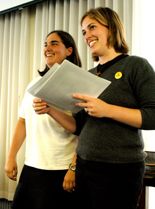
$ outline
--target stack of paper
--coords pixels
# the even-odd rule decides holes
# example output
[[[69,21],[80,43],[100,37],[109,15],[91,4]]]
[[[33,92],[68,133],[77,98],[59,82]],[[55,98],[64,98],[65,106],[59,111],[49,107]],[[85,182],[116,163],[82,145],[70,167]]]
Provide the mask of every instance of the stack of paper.
[[[40,80],[31,87],[28,90],[29,93],[33,95],[33,96],[41,99],[47,102],[49,106],[51,106],[58,109],[62,111],[69,110],[74,113],[76,113],[82,109],[82,108],[75,105],[79,100],[73,98],[73,94],[80,94],[96,98],[109,86],[111,82],[90,73],[81,68],[66,60],[64,60],[61,65],[60,65],[56,63],[55,64]]]

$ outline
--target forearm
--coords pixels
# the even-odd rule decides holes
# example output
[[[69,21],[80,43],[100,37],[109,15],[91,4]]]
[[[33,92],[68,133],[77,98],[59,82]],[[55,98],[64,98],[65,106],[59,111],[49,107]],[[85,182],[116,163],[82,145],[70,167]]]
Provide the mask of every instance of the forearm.
[[[133,109],[117,106],[113,105],[109,105],[108,110],[109,110],[107,116],[107,117],[122,123],[132,126],[136,128],[141,128],[142,122],[142,117],[141,113],[139,109]]]
[[[74,95],[75,98],[80,99],[86,101],[85,103],[77,103],[76,105],[84,108],[90,116],[102,118],[100,117],[106,117],[117,121],[123,123],[137,128],[141,128],[142,124],[142,117],[141,112],[139,109],[135,109],[127,108],[119,106],[109,104],[99,99],[93,98],[88,97],[83,95]]]
[[[60,111],[51,107],[50,108],[50,109],[48,113],[48,115],[49,115],[60,124],[63,128],[72,133],[74,133],[76,130],[76,122],[74,118],[74,117],[71,116],[66,114],[66,113]]]
[[[75,166],[76,166],[77,153],[75,153],[74,158],[73,156],[72,163],[71,164]]]
[[[76,185],[75,180],[75,171],[71,170],[71,169],[70,167],[66,174],[64,178],[63,185],[64,190],[65,190],[69,192],[73,192]],[[76,161],[77,155],[76,152],[74,156],[71,164],[73,165],[71,166],[76,166]]]

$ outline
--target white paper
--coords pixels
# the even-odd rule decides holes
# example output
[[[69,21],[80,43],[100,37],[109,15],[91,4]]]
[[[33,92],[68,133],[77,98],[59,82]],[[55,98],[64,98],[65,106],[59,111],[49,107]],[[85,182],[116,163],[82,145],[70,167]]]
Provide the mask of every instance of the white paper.
[[[95,75],[86,71],[83,69],[66,60],[64,60],[61,65],[60,65],[56,63],[40,80],[31,87],[27,91],[34,96],[43,100],[47,102],[48,105],[63,111],[68,110],[74,113],[76,113],[82,109],[82,108],[75,105],[79,100],[74,98],[73,99],[73,94],[80,94],[95,98],[96,98],[109,86],[111,82],[105,79],[98,77]]]

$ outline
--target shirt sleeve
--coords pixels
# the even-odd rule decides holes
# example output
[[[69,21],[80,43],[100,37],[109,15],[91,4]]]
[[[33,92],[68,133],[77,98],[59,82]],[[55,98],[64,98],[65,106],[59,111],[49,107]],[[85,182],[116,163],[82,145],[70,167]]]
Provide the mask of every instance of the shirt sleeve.
[[[85,120],[85,111],[83,110],[75,114],[73,114],[74,119],[75,117],[76,125],[76,130],[74,134],[75,135],[79,136],[83,127]]]
[[[138,61],[134,69],[133,84],[133,89],[137,99],[138,99],[139,107],[140,110],[142,115],[142,124],[141,129],[148,130],[154,130],[155,128],[155,73],[152,67],[148,62],[147,60],[140,58],[139,63]]]
[[[28,85],[26,89],[25,94],[20,107],[19,110],[18,116],[25,119],[25,109],[28,104],[27,103],[28,98],[30,94],[27,92],[28,87],[29,88],[38,81],[41,77],[39,76],[37,77],[31,81]]]
[[[23,99],[20,107],[19,110],[18,116],[25,119],[25,108],[27,95],[27,91],[26,91]]]

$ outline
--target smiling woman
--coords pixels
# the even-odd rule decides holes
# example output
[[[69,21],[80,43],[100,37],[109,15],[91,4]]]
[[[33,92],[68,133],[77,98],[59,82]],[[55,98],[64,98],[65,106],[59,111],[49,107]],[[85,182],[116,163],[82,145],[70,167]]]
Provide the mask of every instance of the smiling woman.
[[[8,157],[6,162],[5,169],[7,176],[11,179],[15,181],[17,180],[17,171],[18,167],[16,161],[16,156],[26,137],[26,157],[25,162],[15,194],[12,205],[12,209],[31,208],[35,209],[50,208],[51,206],[51,202],[59,208],[63,208],[65,205],[72,208],[72,204],[74,203],[74,194],[70,194],[74,191],[75,183],[75,172],[68,167],[72,163],[74,167],[75,165],[76,156],[75,151],[77,144],[77,138],[78,137],[68,132],[66,135],[66,130],[63,128],[47,114],[45,114],[38,116],[36,110],[32,108],[33,100],[37,100],[37,104],[41,103],[40,99],[36,99],[26,91],[19,112],[19,116],[13,137]],[[74,40],[71,35],[66,32],[58,30],[60,31],[53,31],[47,36],[45,44],[44,53],[46,67],[44,71],[39,73],[43,76],[56,62],[60,64],[63,60],[68,59],[75,64],[81,66],[81,61]],[[40,77],[38,77],[29,84],[29,87],[40,79]],[[49,106],[44,105],[47,111],[49,111]],[[65,113],[71,115],[70,111]],[[70,206],[68,206],[68,202],[71,202]]]
[[[124,38],[123,27],[118,15],[112,10],[106,7],[92,8],[82,16],[82,29],[85,41],[89,48],[92,54],[99,62],[97,67],[90,69],[89,73],[98,74],[102,78],[110,80],[112,84],[97,98],[92,98],[85,95],[74,94],[73,97],[83,101],[76,104],[84,109],[71,117],[62,112],[58,111],[51,107],[48,109],[43,107],[38,114],[42,114],[46,112],[54,119],[66,129],[79,136],[77,150],[76,188],[77,208],[82,208],[101,209],[103,208],[136,209],[142,187],[145,168],[144,162],[146,155],[143,149],[143,141],[141,129],[155,129],[155,74],[151,65],[144,58],[128,55],[128,46]],[[103,24],[97,19],[100,12],[100,19],[106,19],[108,27]]]

